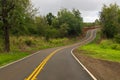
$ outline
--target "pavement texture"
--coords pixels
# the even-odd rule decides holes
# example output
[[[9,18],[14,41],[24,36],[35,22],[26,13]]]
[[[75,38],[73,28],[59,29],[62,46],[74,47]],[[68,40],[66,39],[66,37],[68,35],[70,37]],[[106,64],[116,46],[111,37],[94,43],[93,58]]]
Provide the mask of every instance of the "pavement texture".
[[[96,30],[94,29],[95,30],[90,30],[87,32],[86,37],[79,42],[75,44],[67,46],[61,50],[57,52],[47,61],[45,65],[41,71],[37,76],[36,79],[39,80],[94,80],[91,77],[82,67],[74,58],[71,54],[71,51],[72,49],[85,44],[91,41],[95,38],[96,34]],[[3,68],[0,68],[0,80],[25,80],[25,78],[27,78],[45,58],[49,55],[54,51],[62,47],[57,47],[59,48],[53,48],[39,51],[38,53],[31,56],[20,61],[10,65]],[[32,79],[31,79],[29,80],[34,80]]]

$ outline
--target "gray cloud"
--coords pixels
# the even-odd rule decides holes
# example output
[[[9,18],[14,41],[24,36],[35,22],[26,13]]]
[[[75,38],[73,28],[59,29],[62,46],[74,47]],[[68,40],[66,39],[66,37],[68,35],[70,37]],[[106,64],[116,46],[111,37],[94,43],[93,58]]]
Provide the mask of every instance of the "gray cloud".
[[[58,9],[65,8],[70,9],[70,10],[74,8],[79,9],[82,14],[82,18],[83,17],[85,22],[92,22],[99,17],[99,12],[101,9],[103,5],[104,4],[109,5],[107,4],[114,3],[118,3],[116,4],[120,5],[120,0],[31,0],[32,2],[35,6],[35,7],[39,8],[39,11],[41,15],[45,15],[50,12],[51,12],[56,15],[58,13],[56,12],[60,10]]]

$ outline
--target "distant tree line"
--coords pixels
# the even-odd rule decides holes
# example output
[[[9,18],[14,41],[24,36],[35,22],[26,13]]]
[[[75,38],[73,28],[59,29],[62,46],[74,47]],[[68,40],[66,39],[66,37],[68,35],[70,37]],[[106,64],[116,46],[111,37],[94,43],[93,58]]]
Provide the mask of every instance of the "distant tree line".
[[[120,44],[120,7],[116,4],[111,4],[108,6],[104,5],[101,12],[100,13],[100,21],[102,26],[102,30],[103,36],[110,39],[111,38],[115,38],[117,42],[119,42]]]
[[[30,0],[0,0],[0,37],[3,39],[4,43],[4,47],[5,51],[9,52],[10,50],[10,37],[11,35],[16,36],[26,36],[30,35],[35,36],[42,36],[47,40],[49,40],[51,38],[67,37],[76,36],[80,35],[82,32],[83,19],[82,19],[80,11],[76,9],[74,9],[71,11],[70,11],[66,9],[62,9],[59,11],[58,12],[57,16],[56,16],[51,13],[49,13],[45,16],[36,16],[37,11],[38,10],[34,8]]]

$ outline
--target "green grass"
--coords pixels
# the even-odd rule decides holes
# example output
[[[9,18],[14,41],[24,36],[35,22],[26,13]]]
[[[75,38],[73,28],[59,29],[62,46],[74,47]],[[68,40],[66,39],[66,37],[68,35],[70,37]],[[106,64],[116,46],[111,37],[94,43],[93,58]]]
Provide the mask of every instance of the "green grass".
[[[24,57],[30,54],[26,52],[11,52],[9,53],[0,54],[0,66],[2,66],[9,63]]]
[[[100,59],[107,60],[111,61],[120,62],[120,44],[115,43],[111,40],[103,40],[100,44],[92,43],[86,45],[79,48],[79,50],[83,50],[86,52],[84,54],[88,56],[89,56]]]
[[[65,38],[51,39],[49,40],[51,41],[46,41],[44,38],[40,37],[26,36],[28,37],[24,36],[22,36],[18,38],[16,37],[11,37],[11,50],[14,51],[22,51],[20,50],[25,51],[23,50],[27,51],[25,50],[29,51],[34,50],[38,50],[50,48],[62,46],[74,43],[76,40],[72,39]]]
[[[0,66],[2,66],[11,62],[22,58],[28,55],[32,52],[38,51],[38,50],[50,48],[62,46],[71,44],[76,42],[76,40],[77,39],[73,38],[70,39],[66,38],[50,39],[50,41],[47,41],[42,37],[26,36],[24,36],[18,37],[13,36],[11,37],[10,38],[11,47],[11,51],[12,52],[8,53],[3,52],[3,42],[1,38],[0,41]]]

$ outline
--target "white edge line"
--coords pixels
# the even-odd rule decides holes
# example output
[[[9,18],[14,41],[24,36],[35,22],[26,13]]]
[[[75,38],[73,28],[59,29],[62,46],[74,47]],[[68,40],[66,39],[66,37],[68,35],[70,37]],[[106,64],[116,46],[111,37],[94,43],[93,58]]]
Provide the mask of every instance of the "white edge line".
[[[21,59],[19,59],[10,63],[0,67],[0,69],[4,68],[8,66],[16,63],[28,58],[34,55],[35,55],[41,51],[37,51],[39,52],[36,52]],[[74,53],[73,55],[73,50],[75,49],[74,47],[71,51],[71,53],[73,56],[81,65],[86,71],[88,71],[88,73],[92,74],[87,70],[87,68],[85,68],[85,66],[76,58],[78,57],[75,57]],[[98,80],[92,75],[91,78],[92,76],[96,79],[93,80]]]
[[[85,67],[80,61],[74,54],[73,51],[75,49],[74,47],[71,51],[72,56],[75,58],[75,59],[86,71],[93,79],[93,80],[97,80],[97,78]]]
[[[23,58],[21,59],[19,59],[10,63],[0,67],[0,69],[4,68],[15,63],[19,62],[32,56],[39,53],[41,51],[37,51],[39,52],[36,52]]]

